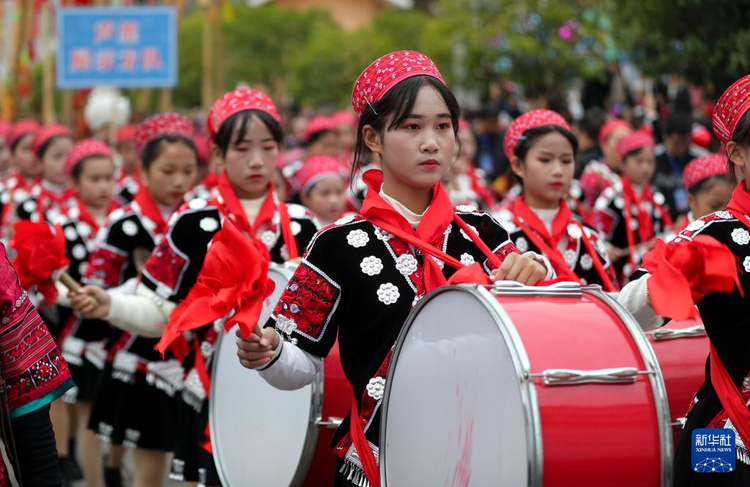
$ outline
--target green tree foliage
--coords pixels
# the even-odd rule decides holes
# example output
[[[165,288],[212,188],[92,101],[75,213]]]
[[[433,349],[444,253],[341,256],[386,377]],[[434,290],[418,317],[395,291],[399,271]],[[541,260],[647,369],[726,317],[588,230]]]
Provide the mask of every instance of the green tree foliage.
[[[665,0],[653,1],[631,0],[618,0],[616,13],[618,41],[633,53],[635,62],[652,75],[675,72],[686,75],[692,83],[712,85],[720,92],[736,79],[750,72],[750,26],[749,22],[750,0]]]

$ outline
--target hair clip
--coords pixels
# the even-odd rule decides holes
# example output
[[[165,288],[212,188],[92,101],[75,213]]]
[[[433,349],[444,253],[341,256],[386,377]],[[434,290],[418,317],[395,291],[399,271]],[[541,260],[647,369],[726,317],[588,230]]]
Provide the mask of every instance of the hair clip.
[[[519,135],[517,136],[513,136],[513,138],[520,141],[528,139],[527,138],[527,137],[523,135]]]
[[[375,115],[378,116],[378,114],[376,110],[374,108],[370,101],[365,94],[363,97],[367,103],[368,105],[372,110]]]

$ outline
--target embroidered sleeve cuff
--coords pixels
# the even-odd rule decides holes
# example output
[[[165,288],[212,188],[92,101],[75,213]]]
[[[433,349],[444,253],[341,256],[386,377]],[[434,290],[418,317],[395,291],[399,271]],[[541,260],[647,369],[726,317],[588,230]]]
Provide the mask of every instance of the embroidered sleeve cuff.
[[[631,313],[644,331],[652,330],[661,327],[664,322],[663,318],[659,317],[654,310],[650,303],[647,284],[650,275],[647,274],[642,277],[627,284],[621,291],[618,297],[618,301],[627,311]]]
[[[544,280],[551,280],[557,278],[556,273],[548,259],[544,256],[532,251],[530,251],[523,254],[522,255],[531,259],[545,266],[547,270]]]

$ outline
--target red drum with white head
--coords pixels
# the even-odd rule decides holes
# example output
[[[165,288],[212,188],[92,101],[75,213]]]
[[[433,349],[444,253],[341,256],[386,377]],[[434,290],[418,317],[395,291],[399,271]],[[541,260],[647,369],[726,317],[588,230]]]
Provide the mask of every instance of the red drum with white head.
[[[631,316],[599,288],[566,284],[547,287],[527,287],[504,283],[496,288],[466,285],[440,288],[422,299],[408,319],[396,345],[387,378],[381,428],[381,484],[391,486],[418,485],[445,486],[662,486],[671,484],[672,450],[668,410],[661,371],[646,338]]]

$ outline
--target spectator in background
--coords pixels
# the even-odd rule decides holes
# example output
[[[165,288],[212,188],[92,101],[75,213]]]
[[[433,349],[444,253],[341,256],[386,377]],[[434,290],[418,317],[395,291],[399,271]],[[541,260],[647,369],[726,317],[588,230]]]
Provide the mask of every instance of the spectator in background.
[[[692,118],[687,112],[675,112],[666,118],[662,131],[663,142],[655,148],[656,162],[656,169],[652,182],[653,186],[665,196],[668,209],[673,220],[677,220],[680,215],[686,214],[689,210],[688,196],[683,184],[682,177],[683,170],[689,161],[696,158],[707,154],[706,150],[691,144],[692,126]]]
[[[498,116],[499,116],[499,109],[493,105],[486,105],[477,113],[476,129],[477,127],[477,144],[476,165],[480,169],[487,175],[488,181],[495,181],[498,177],[509,174],[509,162],[504,154],[503,147],[503,141],[504,133],[500,128]]]
[[[587,110],[584,115],[580,123],[577,133],[578,144],[579,150],[576,159],[576,168],[574,176],[577,180],[580,177],[587,164],[592,161],[598,161],[602,159],[604,155],[598,141],[598,135],[606,119],[606,115],[602,109],[595,107]]]

